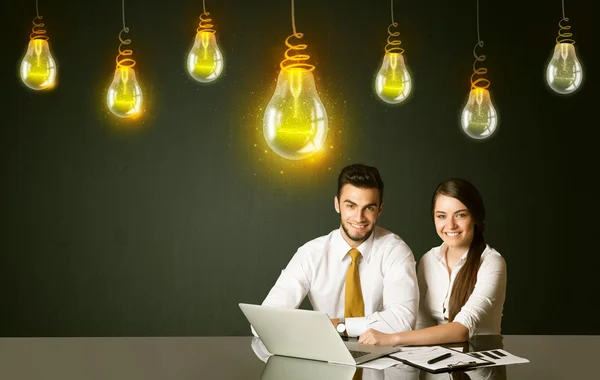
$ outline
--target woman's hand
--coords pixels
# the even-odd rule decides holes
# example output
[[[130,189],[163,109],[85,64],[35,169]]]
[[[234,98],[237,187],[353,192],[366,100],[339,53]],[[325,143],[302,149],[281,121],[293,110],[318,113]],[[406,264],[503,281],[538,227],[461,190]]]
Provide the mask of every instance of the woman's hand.
[[[378,345],[393,346],[397,345],[395,337],[396,338],[394,334],[388,334],[377,331],[372,329],[369,329],[359,336],[359,343],[365,344]]]

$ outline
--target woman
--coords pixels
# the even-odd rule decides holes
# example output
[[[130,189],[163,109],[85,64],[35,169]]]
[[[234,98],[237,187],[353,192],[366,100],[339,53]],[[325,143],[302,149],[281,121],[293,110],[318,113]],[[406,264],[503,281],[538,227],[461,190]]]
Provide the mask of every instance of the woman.
[[[485,209],[481,196],[475,187],[464,179],[451,179],[441,183],[435,191],[432,201],[432,212],[436,230],[443,243],[427,252],[419,261],[418,274],[420,293],[420,307],[417,325],[417,330],[392,334],[386,334],[370,329],[359,337],[359,343],[385,345],[430,345],[465,341],[475,335],[492,334],[500,334],[502,314],[506,288],[506,265],[501,255],[486,244],[483,233],[484,229]]]

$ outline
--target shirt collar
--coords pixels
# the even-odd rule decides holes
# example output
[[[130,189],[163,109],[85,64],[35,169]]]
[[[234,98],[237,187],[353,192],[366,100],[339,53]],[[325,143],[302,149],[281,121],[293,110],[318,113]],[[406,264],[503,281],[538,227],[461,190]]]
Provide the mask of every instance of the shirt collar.
[[[344,259],[352,247],[345,241],[342,235],[342,229],[341,225],[334,235],[334,249],[336,254],[340,261]],[[367,240],[366,240],[357,248],[360,252],[363,258],[368,262],[370,256],[370,252],[372,248],[377,227],[374,227],[373,231]]]
[[[436,256],[437,260],[445,265],[446,265],[446,253],[448,249],[447,245],[443,242],[442,245],[438,247]],[[467,250],[461,257],[457,263],[457,265],[461,265],[466,261],[469,250]]]

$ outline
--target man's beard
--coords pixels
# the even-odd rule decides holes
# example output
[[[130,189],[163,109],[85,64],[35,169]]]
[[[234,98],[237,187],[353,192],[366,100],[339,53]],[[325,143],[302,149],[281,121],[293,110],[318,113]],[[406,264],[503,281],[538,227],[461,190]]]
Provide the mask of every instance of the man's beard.
[[[364,236],[365,237],[352,236],[349,232],[344,222],[341,223],[342,228],[347,236],[352,240],[356,242],[362,242],[368,239],[372,233],[374,229],[374,225]]]

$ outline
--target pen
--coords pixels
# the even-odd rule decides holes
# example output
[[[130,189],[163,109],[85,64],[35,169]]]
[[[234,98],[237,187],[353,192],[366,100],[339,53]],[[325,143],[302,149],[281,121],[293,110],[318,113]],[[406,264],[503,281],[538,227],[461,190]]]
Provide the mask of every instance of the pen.
[[[427,361],[427,364],[433,364],[445,359],[449,358],[451,355],[452,354],[448,352],[440,356],[434,358]]]

